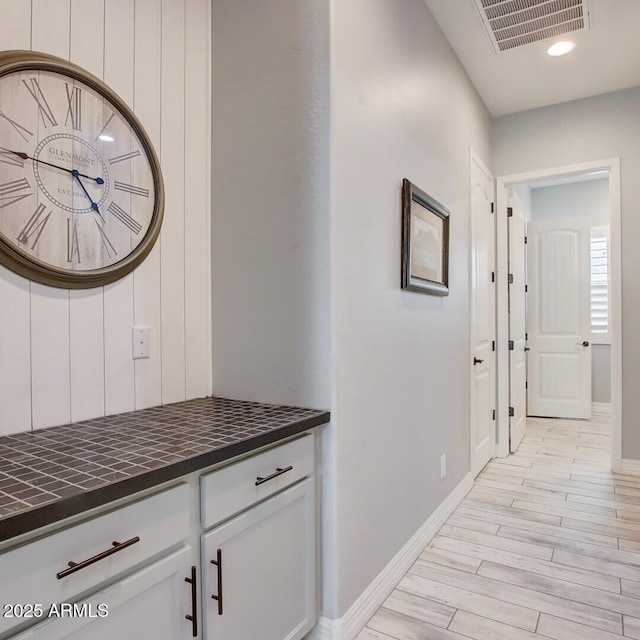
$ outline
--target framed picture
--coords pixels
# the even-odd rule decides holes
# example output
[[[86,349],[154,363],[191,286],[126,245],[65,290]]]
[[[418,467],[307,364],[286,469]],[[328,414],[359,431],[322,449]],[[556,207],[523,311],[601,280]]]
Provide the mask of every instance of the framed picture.
[[[448,276],[449,236],[449,211],[443,206],[405,178],[402,189],[402,288],[410,290],[444,296],[449,295]]]

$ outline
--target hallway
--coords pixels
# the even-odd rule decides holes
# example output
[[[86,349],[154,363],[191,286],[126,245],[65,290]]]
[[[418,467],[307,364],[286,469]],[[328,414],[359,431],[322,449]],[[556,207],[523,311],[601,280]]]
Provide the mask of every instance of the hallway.
[[[471,491],[360,634],[357,640],[488,640],[533,640],[540,637],[561,640],[610,640],[625,638],[640,639],[640,478],[610,474],[610,415],[595,412],[591,421],[528,418],[526,435],[516,454],[490,462],[478,476]]]

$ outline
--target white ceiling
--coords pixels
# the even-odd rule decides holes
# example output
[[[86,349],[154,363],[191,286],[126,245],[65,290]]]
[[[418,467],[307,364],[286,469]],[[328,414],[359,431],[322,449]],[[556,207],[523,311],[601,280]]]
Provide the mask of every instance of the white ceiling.
[[[591,27],[563,36],[526,45],[497,54],[490,41],[473,0],[424,0],[427,4],[492,115],[496,116],[600,94],[640,85],[640,0],[591,0]],[[551,58],[545,51],[555,40],[570,39],[576,43],[576,49],[565,57]]]

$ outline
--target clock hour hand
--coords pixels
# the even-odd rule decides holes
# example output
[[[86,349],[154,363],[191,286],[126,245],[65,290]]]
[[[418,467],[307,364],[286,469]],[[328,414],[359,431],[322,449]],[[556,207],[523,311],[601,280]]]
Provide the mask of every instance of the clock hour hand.
[[[80,179],[81,174],[75,169],[71,172],[80,185],[84,193],[91,203],[91,209],[99,215],[103,222],[105,222],[104,218],[99,210],[98,204],[94,202],[85,187],[83,183]]]
[[[2,147],[0,149],[1,149],[17,156],[24,160],[29,159],[40,164],[42,164],[76,175],[94,181],[99,185],[104,184],[104,180],[100,177],[95,178],[81,173],[74,169],[69,169],[65,167],[34,158],[23,152],[19,152]]]

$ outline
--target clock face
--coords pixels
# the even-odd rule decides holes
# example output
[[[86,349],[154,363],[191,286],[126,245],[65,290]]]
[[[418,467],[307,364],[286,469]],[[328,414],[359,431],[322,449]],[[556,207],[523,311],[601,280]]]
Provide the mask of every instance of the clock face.
[[[61,287],[88,287],[107,283],[123,276],[137,265],[149,251],[158,234],[162,216],[163,193],[159,165],[148,137],[131,111],[108,87],[82,69],[56,58],[29,52],[8,52],[0,55],[0,261],[22,274],[39,281]]]

